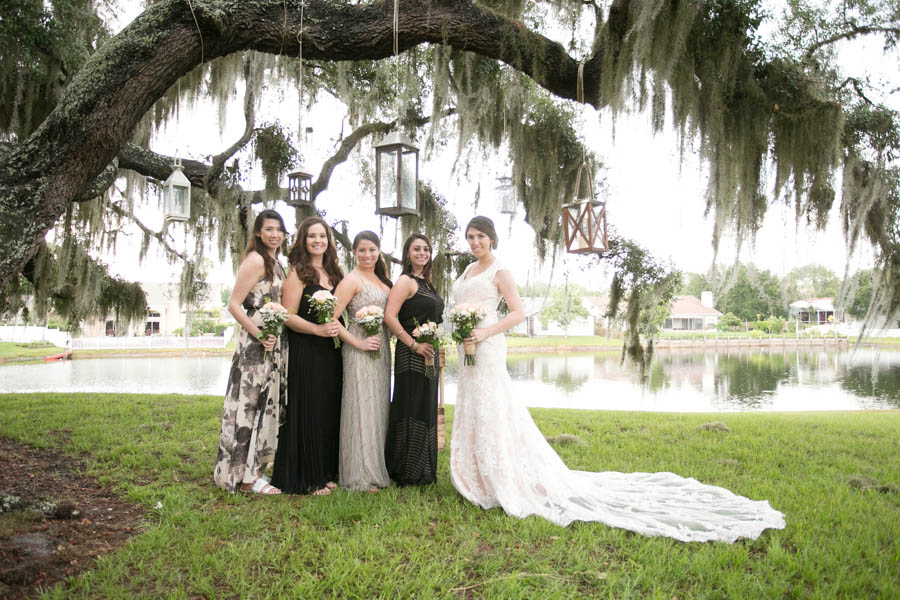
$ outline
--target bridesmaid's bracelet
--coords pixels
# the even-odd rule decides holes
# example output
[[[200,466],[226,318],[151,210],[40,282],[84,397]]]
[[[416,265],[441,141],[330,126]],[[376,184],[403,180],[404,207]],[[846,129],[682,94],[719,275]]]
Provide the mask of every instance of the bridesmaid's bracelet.
[[[411,346],[410,345],[410,349],[412,352],[416,352],[417,348],[418,348],[419,344],[414,340]]]

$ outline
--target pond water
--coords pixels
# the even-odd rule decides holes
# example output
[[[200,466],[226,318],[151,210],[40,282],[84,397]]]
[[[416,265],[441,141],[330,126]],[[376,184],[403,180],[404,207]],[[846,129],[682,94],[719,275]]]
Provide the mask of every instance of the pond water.
[[[658,352],[650,369],[649,382],[641,386],[632,370],[620,364],[618,357],[600,353],[509,355],[508,364],[515,392],[528,406],[539,407],[676,412],[847,410],[900,408],[900,351],[861,349],[857,351],[812,351],[776,352],[760,351]],[[223,395],[231,359],[220,357],[177,357],[89,359],[41,364],[0,366],[0,392],[86,392],[163,393]],[[452,366],[445,375],[446,402],[454,403],[459,366]]]

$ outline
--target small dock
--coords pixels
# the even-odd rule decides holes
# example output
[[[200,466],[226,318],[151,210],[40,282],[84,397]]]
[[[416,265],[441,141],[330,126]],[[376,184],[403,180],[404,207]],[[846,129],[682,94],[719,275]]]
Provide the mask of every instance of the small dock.
[[[74,352],[70,349],[61,353],[44,357],[44,362],[50,362],[63,360],[70,359],[73,353]]]

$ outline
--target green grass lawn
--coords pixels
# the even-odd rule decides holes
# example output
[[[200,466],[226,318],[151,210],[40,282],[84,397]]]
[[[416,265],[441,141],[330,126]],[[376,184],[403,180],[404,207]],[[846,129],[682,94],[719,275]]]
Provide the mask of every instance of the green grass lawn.
[[[8,359],[31,358],[40,358],[61,353],[63,349],[52,345],[38,342],[34,343],[0,342],[0,360]]]
[[[230,598],[685,598],[896,598],[900,571],[900,411],[804,413],[665,414],[562,410],[532,410],[545,435],[574,434],[582,441],[556,447],[569,466],[581,470],[672,471],[757,499],[766,499],[786,516],[788,528],[736,543],[683,543],[661,538],[649,538],[597,524],[576,523],[565,529],[535,517],[519,521],[497,509],[485,511],[460,499],[448,481],[448,453],[441,452],[438,484],[423,488],[390,488],[375,494],[339,491],[328,497],[226,495],[211,484],[222,402],[219,397],[75,394],[0,394],[0,433],[39,446],[53,446],[90,459],[90,473],[146,509],[144,530],[124,547],[100,559],[95,568],[49,591],[47,598],[219,597]],[[726,422],[731,433],[701,430],[697,426],[715,419]],[[887,492],[853,486],[861,476],[885,485]]]
[[[136,356],[183,356],[185,352],[185,348],[171,347],[170,348],[122,349],[76,349],[73,354],[74,359],[114,357],[125,356],[131,355]],[[203,356],[216,355],[231,356],[234,351],[233,344],[231,347],[219,348],[190,348],[186,351],[189,356]]]

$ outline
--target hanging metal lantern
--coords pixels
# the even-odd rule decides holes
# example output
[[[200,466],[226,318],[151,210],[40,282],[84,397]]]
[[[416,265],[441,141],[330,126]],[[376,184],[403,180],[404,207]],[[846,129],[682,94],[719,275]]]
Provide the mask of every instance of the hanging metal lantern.
[[[376,214],[397,217],[405,215],[419,215],[418,198],[418,149],[409,139],[397,132],[392,132],[376,145]]]
[[[500,206],[499,209],[502,214],[515,214],[517,203],[516,190],[511,177],[499,177],[495,188],[499,201]]]
[[[562,207],[563,215],[564,233],[567,251],[571,253],[605,252],[608,248],[605,202],[594,200],[585,200],[580,202],[567,204]]]
[[[182,171],[182,166],[180,158],[176,158],[172,166],[173,170],[165,182],[163,191],[164,199],[164,217],[167,220],[180,221],[187,221],[190,216],[190,203],[191,183]]]
[[[310,187],[312,178],[312,174],[307,172],[302,166],[295,171],[288,174],[288,196],[286,200],[287,204],[294,206],[312,206],[313,202],[310,197]]]
[[[606,203],[595,199],[593,192],[593,183],[587,164],[583,163],[579,168],[576,180],[575,191],[576,201],[562,206],[564,233],[566,248],[569,253],[600,253],[608,250],[606,210]],[[581,176],[583,168],[588,173],[589,191],[589,198],[578,200]]]

